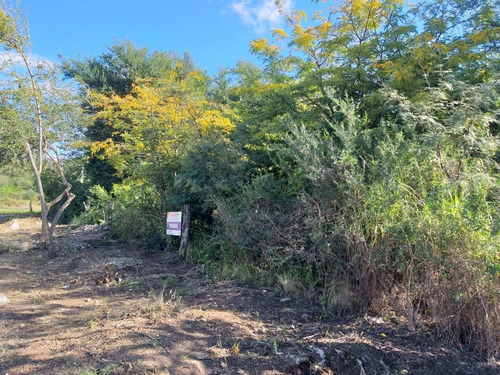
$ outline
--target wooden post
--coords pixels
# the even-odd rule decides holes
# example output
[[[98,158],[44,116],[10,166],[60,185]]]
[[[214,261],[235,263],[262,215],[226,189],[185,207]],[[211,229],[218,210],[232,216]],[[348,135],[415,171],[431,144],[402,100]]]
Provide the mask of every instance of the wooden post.
[[[181,235],[181,240],[179,250],[179,255],[186,259],[187,255],[187,252],[189,235],[190,219],[190,205],[188,204],[184,205],[183,212],[183,217]]]

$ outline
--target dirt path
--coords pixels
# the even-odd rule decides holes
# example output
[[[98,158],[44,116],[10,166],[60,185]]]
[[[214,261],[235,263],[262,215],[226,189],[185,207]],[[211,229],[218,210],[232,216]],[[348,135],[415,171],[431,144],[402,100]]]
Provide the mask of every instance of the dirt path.
[[[15,229],[9,217],[0,221],[0,292],[11,301],[0,306],[0,375],[38,374],[72,374],[81,375],[104,374],[354,374],[499,374],[500,366],[483,364],[473,353],[444,346],[423,329],[410,334],[399,320],[368,317],[338,320],[326,317],[321,308],[310,301],[290,299],[277,289],[253,288],[231,281],[215,281],[202,274],[197,268],[183,263],[174,255],[162,253],[152,254],[113,242],[102,228],[61,229],[58,234],[58,249],[55,254],[33,249],[35,219],[18,220],[19,228]]]

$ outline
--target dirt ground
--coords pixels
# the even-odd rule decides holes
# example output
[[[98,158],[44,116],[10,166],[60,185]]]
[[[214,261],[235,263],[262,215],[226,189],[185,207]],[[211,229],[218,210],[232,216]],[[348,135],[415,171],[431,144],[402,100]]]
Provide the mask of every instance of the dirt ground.
[[[384,374],[500,374],[500,365],[496,363],[485,364],[478,356],[464,348],[446,346],[434,337],[430,329],[420,326],[415,333],[409,333],[403,319],[366,316],[331,318],[313,301],[291,298],[278,289],[247,286],[237,281],[218,281],[169,253],[152,253],[115,242],[104,227],[59,228],[55,253],[43,251],[36,247],[39,222],[34,218],[15,218],[11,215],[0,215],[0,292],[10,301],[0,305],[0,375],[38,374],[84,375],[103,374],[260,374],[267,375],[290,374],[352,374],[359,375]]]

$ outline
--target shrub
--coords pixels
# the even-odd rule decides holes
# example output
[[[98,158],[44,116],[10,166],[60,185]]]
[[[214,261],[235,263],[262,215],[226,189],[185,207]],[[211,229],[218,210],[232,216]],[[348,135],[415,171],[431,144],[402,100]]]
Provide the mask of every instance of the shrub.
[[[429,94],[435,104],[425,103],[424,110],[393,93],[388,94],[398,112],[397,121],[385,121],[376,128],[370,128],[353,103],[347,100],[332,100],[343,117],[328,130],[310,130],[290,122],[285,144],[277,147],[274,173],[258,176],[232,196],[217,199],[216,219],[220,229],[217,233],[219,243],[224,244],[217,253],[220,259],[240,263],[244,260],[254,271],[273,275],[275,280],[291,280],[301,283],[303,290],[316,290],[335,313],[361,306],[379,314],[381,308],[389,308],[401,313],[433,318],[438,333],[449,340],[469,343],[490,357],[497,355],[500,349],[500,239],[498,230],[500,213],[498,166],[495,160],[498,150],[498,136],[487,130],[493,116],[484,113],[484,101],[472,96],[490,92],[480,87],[473,88],[458,86],[466,95],[450,92],[449,86]]]

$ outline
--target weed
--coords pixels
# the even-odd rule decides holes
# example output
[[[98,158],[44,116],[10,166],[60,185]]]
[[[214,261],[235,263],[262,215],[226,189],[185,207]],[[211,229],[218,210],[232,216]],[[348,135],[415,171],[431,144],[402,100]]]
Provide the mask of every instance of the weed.
[[[118,364],[114,363],[107,366],[101,370],[99,372],[100,375],[111,375],[116,372],[116,370],[121,366]]]
[[[330,338],[334,336],[330,333],[330,328],[327,328],[324,335],[325,338]]]
[[[240,342],[235,342],[232,346],[232,348],[231,349],[234,354],[234,355],[238,356],[240,353]]]
[[[222,348],[222,341],[221,336],[219,333],[217,340],[217,345],[216,343],[217,348]]]
[[[95,331],[99,326],[101,323],[101,321],[97,318],[93,318],[88,322],[88,326],[91,331]]]
[[[279,349],[278,342],[275,338],[268,340],[268,344],[270,348],[271,349],[273,354],[277,355],[280,354]]]
[[[178,295],[176,291],[170,290],[168,294],[168,299],[165,299],[165,285],[160,292],[156,293],[153,291],[150,292],[151,302],[146,304],[141,308],[141,312],[147,315],[151,320],[155,321],[162,318],[170,315],[174,310],[180,306],[182,301],[182,297]]]
[[[124,287],[130,287],[128,288],[138,287],[142,287],[146,285],[146,281],[144,278],[140,277],[136,278],[133,278],[123,281],[121,285]]]
[[[93,368],[89,366],[87,366],[83,368],[79,370],[78,369],[77,375],[96,375],[98,374],[97,371]]]
[[[164,279],[163,284],[163,285],[168,288],[178,283],[179,283],[179,278],[176,276],[171,276]]]
[[[34,303],[40,303],[40,304],[44,303],[47,299],[47,298],[42,292],[38,292],[38,293],[31,297]]]
[[[286,337],[290,336],[290,334],[288,330],[285,326],[282,326],[281,329],[284,336]]]

